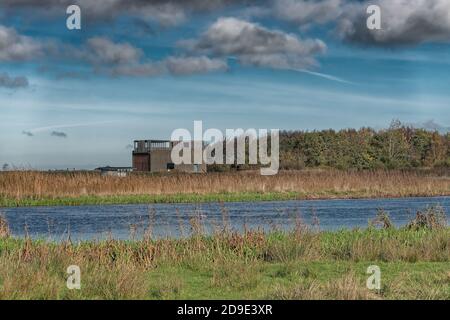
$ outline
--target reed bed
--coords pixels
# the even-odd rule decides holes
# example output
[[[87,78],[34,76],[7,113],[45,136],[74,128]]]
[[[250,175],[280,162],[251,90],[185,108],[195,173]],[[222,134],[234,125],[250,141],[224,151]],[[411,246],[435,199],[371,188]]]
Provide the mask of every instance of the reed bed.
[[[68,199],[65,204],[71,204],[70,199],[85,199],[78,202],[96,203],[96,199],[109,199],[109,203],[136,202],[178,202],[271,200],[317,198],[350,198],[428,196],[450,195],[450,172],[446,169],[439,171],[383,171],[349,171],[327,170],[295,171],[282,171],[274,176],[262,176],[257,172],[153,175],[135,174],[123,178],[102,176],[93,172],[64,172],[60,173],[30,171],[0,172],[0,206],[17,205],[26,205],[28,200],[43,200]]]
[[[202,234],[199,221],[191,221],[191,228],[197,231],[190,238],[153,240],[150,233],[140,241],[121,241],[110,239],[105,241],[73,243],[69,241],[58,243],[12,238],[7,231],[2,233],[0,239],[0,299],[239,299],[450,299],[450,229],[443,220],[435,219],[442,212],[429,208],[416,217],[408,226],[398,229],[385,224],[380,229],[372,225],[366,229],[344,230],[337,232],[322,232],[299,224],[290,232],[275,231],[268,233],[253,229],[237,234],[224,225],[224,229],[211,235]],[[382,269],[382,286],[380,290],[370,290],[365,286],[367,266],[376,264]],[[81,290],[69,290],[66,286],[66,270],[69,265],[78,265],[81,270]],[[4,230],[8,230],[6,221],[0,219]],[[420,224],[424,217],[433,224]]]

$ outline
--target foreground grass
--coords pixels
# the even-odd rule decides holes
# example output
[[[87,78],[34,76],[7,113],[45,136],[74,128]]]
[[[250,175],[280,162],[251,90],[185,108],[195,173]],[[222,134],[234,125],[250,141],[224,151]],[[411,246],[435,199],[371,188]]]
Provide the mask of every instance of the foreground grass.
[[[262,176],[255,172],[213,173],[202,175],[177,174],[169,175],[146,175],[134,174],[126,178],[104,177],[92,172],[79,172],[57,173],[28,171],[14,172],[0,172],[0,207],[58,205],[134,204],[169,203],[225,202],[234,201],[262,201],[333,198],[354,198],[436,196],[450,195],[450,174],[448,169],[429,171],[371,171],[349,172],[333,170],[297,171],[283,171],[274,176]]]
[[[83,242],[78,244],[64,243],[60,244],[10,238],[5,231],[0,242],[0,299],[450,299],[450,228],[434,229],[378,229],[354,230],[334,232],[320,232],[298,228],[295,232],[285,233],[275,231],[269,234],[249,231],[242,235],[225,231],[212,236],[196,235],[186,239],[126,241]],[[382,290],[374,291],[366,288],[367,270],[368,265],[378,265],[381,269]],[[66,285],[66,270],[69,265],[78,265],[81,269],[81,290],[67,290]]]

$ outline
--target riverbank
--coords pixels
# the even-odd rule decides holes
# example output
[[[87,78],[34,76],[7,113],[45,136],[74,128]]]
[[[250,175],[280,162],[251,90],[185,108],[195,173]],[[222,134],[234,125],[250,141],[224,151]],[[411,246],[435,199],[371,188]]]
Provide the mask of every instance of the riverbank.
[[[221,202],[270,201],[313,199],[384,198],[450,196],[450,173],[446,170],[392,171],[355,171],[315,170],[313,171],[283,171],[275,176],[261,176],[256,172],[195,174],[153,175],[134,174],[124,178],[112,177],[104,177],[92,172],[74,172],[58,173],[29,171],[0,173],[0,207],[33,206],[131,204]]]
[[[211,194],[186,194],[164,195],[129,195],[107,196],[88,196],[60,198],[14,199],[0,198],[0,208],[46,206],[72,206],[95,205],[116,205],[139,204],[161,204],[202,203],[212,203],[272,201],[305,200],[342,199],[365,199],[396,198],[421,197],[431,197],[448,196],[448,194],[427,193],[423,194],[417,193],[399,195],[382,193],[378,194],[368,194],[364,192],[349,192],[337,193],[333,191],[329,192],[325,191],[319,194],[297,193],[293,192],[277,193],[233,193]]]
[[[268,234],[248,231],[244,234],[234,234],[225,232],[208,237],[200,234],[187,239],[169,240],[115,241],[72,243],[49,243],[27,239],[15,239],[7,237],[7,232],[0,233],[0,292],[0,299],[446,299],[450,299],[450,228],[444,227],[434,229],[421,228],[351,230],[336,232],[319,232],[300,228],[290,233],[275,232]],[[69,290],[66,286],[66,270],[69,265],[78,265],[81,271],[81,290]],[[367,268],[372,265],[379,266],[381,273],[381,290],[371,290],[366,287]]]

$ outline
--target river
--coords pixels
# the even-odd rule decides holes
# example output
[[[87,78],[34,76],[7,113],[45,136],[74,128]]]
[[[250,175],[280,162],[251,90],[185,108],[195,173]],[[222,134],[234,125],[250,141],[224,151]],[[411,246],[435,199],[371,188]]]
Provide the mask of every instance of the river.
[[[156,238],[188,236],[192,229],[192,218],[196,221],[194,225],[203,227],[206,232],[223,228],[224,224],[237,231],[259,228],[266,230],[274,228],[287,230],[293,228],[298,222],[324,230],[334,230],[346,228],[366,227],[369,221],[375,217],[378,208],[382,208],[390,214],[392,220],[396,226],[404,225],[413,218],[418,210],[434,205],[439,205],[444,208],[448,219],[450,215],[450,197],[433,197],[429,198],[367,199],[335,200],[309,200],[262,202],[245,202],[189,204],[118,205],[45,207],[30,207],[4,208],[0,210],[6,218],[14,236],[22,237],[27,233],[33,238],[39,238],[57,241],[66,240],[69,234],[72,240],[98,240],[110,237],[117,239],[137,239],[142,237],[151,225],[152,236]]]

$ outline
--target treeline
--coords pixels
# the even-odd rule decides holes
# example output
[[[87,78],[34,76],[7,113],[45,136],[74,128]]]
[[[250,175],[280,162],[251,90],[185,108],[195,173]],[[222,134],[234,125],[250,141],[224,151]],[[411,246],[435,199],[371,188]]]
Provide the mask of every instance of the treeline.
[[[403,125],[398,121],[393,121],[388,129],[377,130],[370,128],[336,130],[308,131],[280,131],[280,169],[299,169],[324,167],[342,169],[396,169],[442,167],[450,167],[450,133],[442,133]],[[236,169],[249,169],[257,167],[248,165],[232,166],[214,166],[208,168],[212,171],[224,171]]]
[[[280,134],[280,166],[285,169],[299,169],[311,167],[329,167],[341,169],[394,169],[428,167],[450,166],[450,133],[442,134],[438,132],[404,126],[398,121],[394,121],[388,129],[378,130],[368,128],[339,130],[341,131],[328,130],[308,132],[298,131],[285,131]]]

